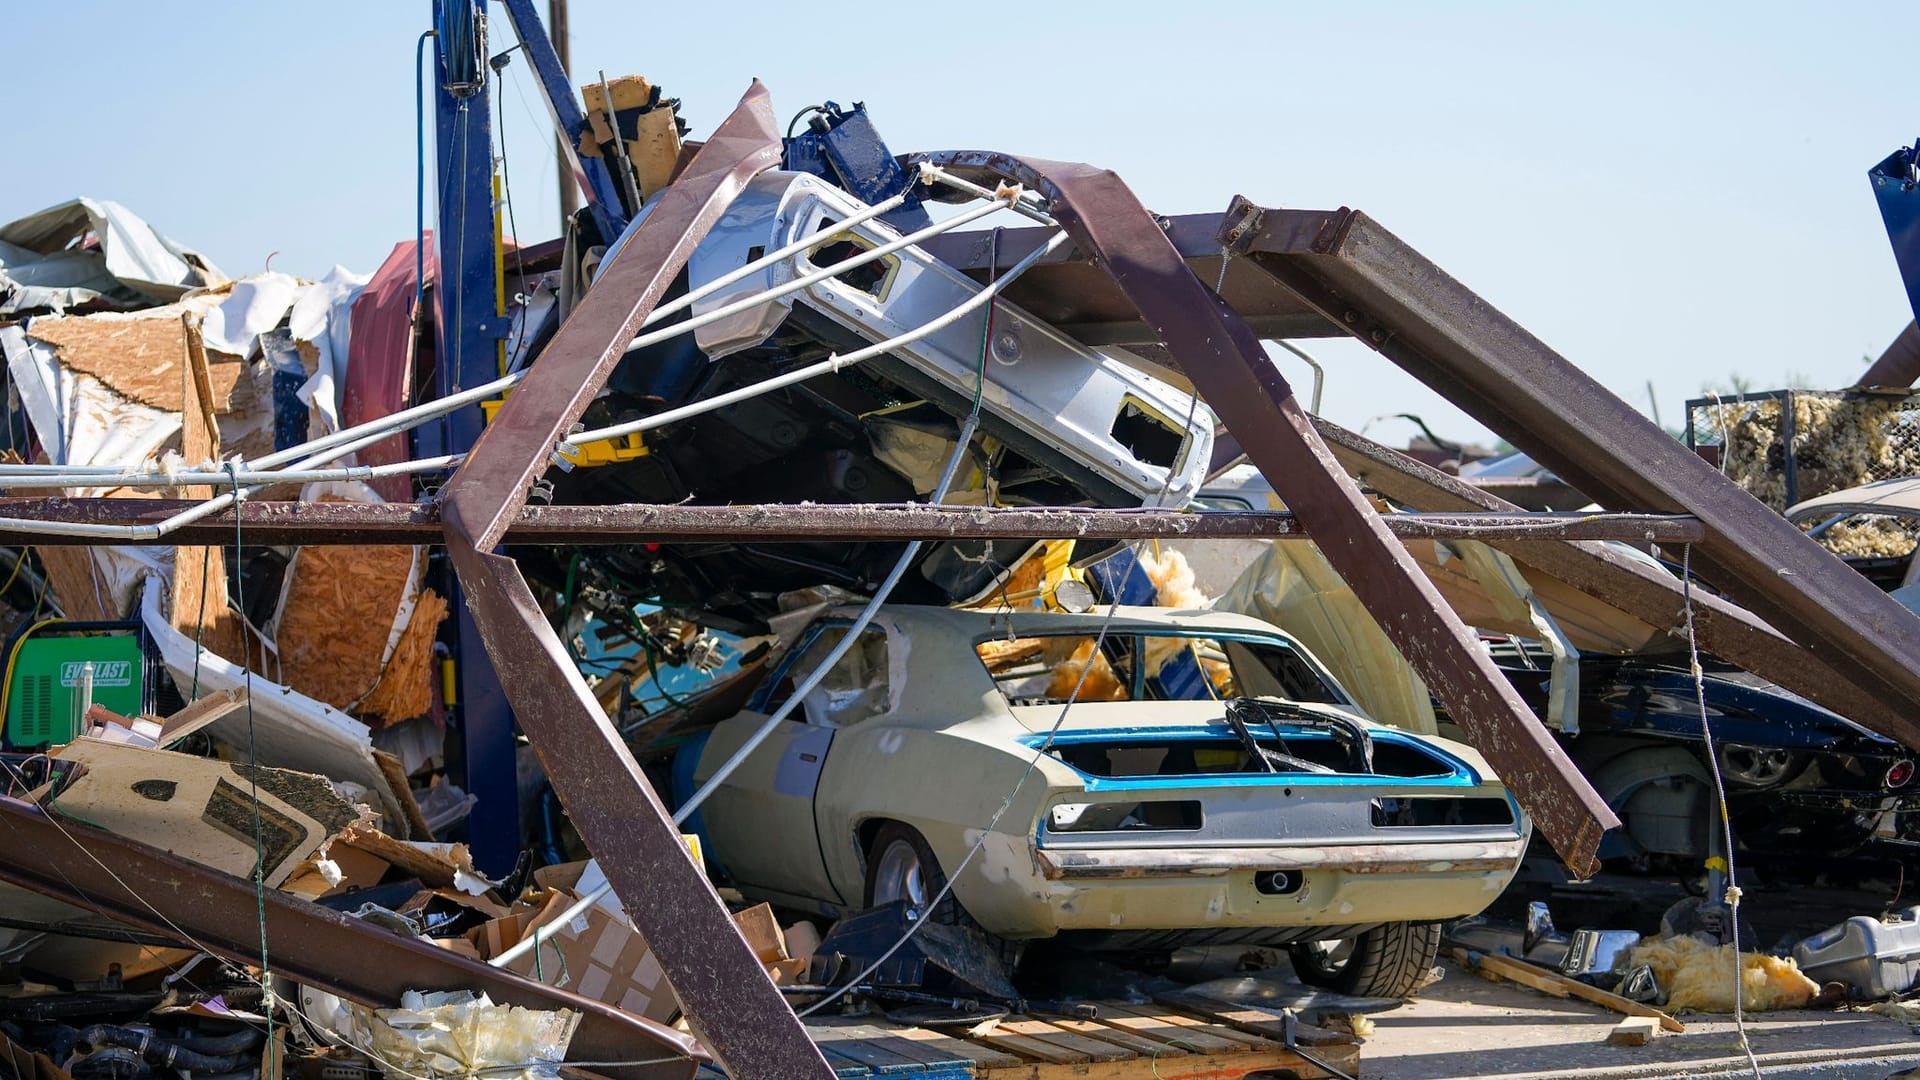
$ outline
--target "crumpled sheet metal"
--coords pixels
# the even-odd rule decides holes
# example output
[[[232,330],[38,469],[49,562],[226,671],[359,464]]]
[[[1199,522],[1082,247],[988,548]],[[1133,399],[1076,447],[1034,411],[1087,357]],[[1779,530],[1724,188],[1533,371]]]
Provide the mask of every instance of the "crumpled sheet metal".
[[[1382,521],[1318,436],[1309,417],[1243,320],[1195,276],[1158,222],[1114,173],[1081,164],[1064,164],[983,151],[953,151],[925,155],[942,167],[1023,183],[1049,198],[1053,215],[1117,282],[1175,359],[1374,616],[1505,781],[1567,864],[1582,875],[1597,870],[1599,840],[1620,822],[1529,710]]]
[[[445,489],[442,513],[448,547],[479,632],[514,711],[570,816],[657,957],[695,1032],[728,1074],[740,1080],[828,1079],[834,1075],[681,842],[678,829],[573,663],[513,560],[492,552],[527,501],[529,486],[548,468],[559,437],[578,419],[698,243],[752,177],[779,163],[780,141],[765,89],[756,81],[727,120],[619,244],[593,286],[507,401]]]
[[[0,315],[44,309],[60,310],[99,299],[118,307],[139,307],[176,300],[189,288],[207,285],[223,277],[202,255],[161,235],[137,215],[115,202],[81,197],[0,226]],[[69,244],[90,232],[100,239],[98,250],[70,250]]]

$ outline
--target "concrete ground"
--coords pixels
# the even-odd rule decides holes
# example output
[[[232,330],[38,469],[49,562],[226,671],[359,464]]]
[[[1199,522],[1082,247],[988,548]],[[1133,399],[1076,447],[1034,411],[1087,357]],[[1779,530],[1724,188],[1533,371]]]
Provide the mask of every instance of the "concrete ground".
[[[1685,1015],[1686,1033],[1663,1033],[1643,1047],[1606,1046],[1605,1037],[1621,1016],[1588,1003],[1553,998],[1519,986],[1493,983],[1448,961],[1442,963],[1446,976],[1404,1006],[1369,1014],[1376,1027],[1361,1049],[1364,1080],[1448,1080],[1484,1077],[1596,1080],[1654,1077],[1750,1075],[1730,1018]],[[1836,1080],[1880,1080],[1920,1065],[1920,1039],[1909,1025],[1870,1012],[1767,1012],[1748,1017],[1748,1037],[1765,1075],[1785,1077],[1814,1076]]]

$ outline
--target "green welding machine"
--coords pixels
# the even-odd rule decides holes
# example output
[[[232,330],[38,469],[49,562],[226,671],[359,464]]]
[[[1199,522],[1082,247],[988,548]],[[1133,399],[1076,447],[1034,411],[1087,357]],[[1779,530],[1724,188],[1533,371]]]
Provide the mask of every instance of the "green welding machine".
[[[4,744],[8,751],[26,751],[66,745],[86,729],[84,718],[88,700],[122,716],[134,717],[152,711],[158,663],[149,637],[141,622],[72,622],[51,620],[28,626],[12,637],[6,653]]]

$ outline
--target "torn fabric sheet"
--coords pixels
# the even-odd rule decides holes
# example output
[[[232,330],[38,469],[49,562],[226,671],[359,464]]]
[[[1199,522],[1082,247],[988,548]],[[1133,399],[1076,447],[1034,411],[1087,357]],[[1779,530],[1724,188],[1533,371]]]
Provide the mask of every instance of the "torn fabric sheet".
[[[299,397],[321,417],[323,432],[340,431],[340,390],[345,384],[351,337],[351,311],[353,303],[372,276],[354,273],[336,265],[322,280],[303,289],[288,315],[288,329],[296,341],[311,344],[315,358],[315,368],[299,391]]]
[[[163,236],[137,215],[115,202],[81,197],[0,226],[0,315],[44,309],[58,310],[99,299],[122,308],[175,301],[186,291],[224,279],[205,257]],[[91,234],[96,243],[82,247],[73,246]]]
[[[201,328],[205,348],[244,358],[252,356],[257,338],[280,324],[294,304],[299,283],[289,275],[270,272],[235,282],[224,299],[204,314]]]

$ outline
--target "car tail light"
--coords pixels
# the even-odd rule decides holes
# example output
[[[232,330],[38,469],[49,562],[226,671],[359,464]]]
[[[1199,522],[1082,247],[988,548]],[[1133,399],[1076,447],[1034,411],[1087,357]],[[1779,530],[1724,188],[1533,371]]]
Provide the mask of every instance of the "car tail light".
[[[1915,766],[1913,761],[1904,759],[1897,762],[1888,769],[1884,778],[1884,785],[1889,788],[1896,788],[1903,787],[1912,780],[1915,773]]]

